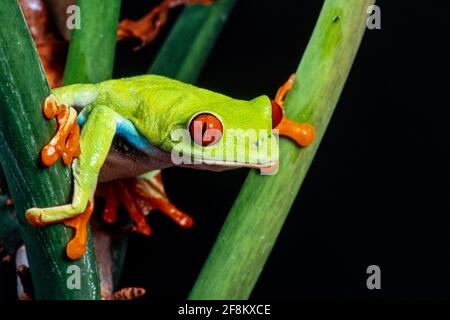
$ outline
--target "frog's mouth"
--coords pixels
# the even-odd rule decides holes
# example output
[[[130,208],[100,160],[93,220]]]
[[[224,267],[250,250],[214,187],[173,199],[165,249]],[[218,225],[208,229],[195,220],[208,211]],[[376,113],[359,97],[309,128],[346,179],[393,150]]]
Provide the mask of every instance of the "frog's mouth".
[[[254,147],[254,150],[244,149],[244,153],[239,153],[234,149],[226,149],[221,145],[217,148],[206,151],[201,149],[197,152],[193,151],[193,149],[189,144],[187,147],[172,153],[174,157],[170,159],[174,165],[179,166],[212,171],[220,171],[239,168],[252,168],[259,169],[270,168],[278,163],[278,150],[273,150],[273,155],[263,153],[263,152],[258,153],[258,147]],[[230,154],[229,158],[226,157]],[[181,154],[180,158],[177,157]]]
[[[206,164],[206,166],[217,167],[217,170],[213,170],[216,171],[220,171],[229,169],[244,168],[249,168],[260,169],[269,168],[275,165],[277,165],[278,161],[269,161],[262,163],[250,163],[234,161],[213,160],[209,160],[202,159],[196,161],[201,161],[200,166],[204,169]],[[193,167],[192,165],[188,165],[189,167]]]
[[[226,131],[221,131],[212,138],[213,143],[202,144],[202,141],[199,142],[191,130],[177,129],[177,131],[172,131],[171,139],[166,138],[160,148],[171,151],[173,165],[178,165],[192,167],[200,166],[201,169],[208,170],[212,170],[207,166],[214,166],[221,170],[243,167],[260,169],[269,167],[277,163],[278,159],[278,137],[273,134],[272,130],[262,129],[229,129]],[[200,135],[205,141],[208,131],[204,133],[200,131]]]

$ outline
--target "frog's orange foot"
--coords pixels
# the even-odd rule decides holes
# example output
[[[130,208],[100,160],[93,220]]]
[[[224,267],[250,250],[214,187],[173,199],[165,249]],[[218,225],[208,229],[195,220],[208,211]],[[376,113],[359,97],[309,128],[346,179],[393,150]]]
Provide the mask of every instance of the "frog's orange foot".
[[[182,228],[191,228],[194,222],[190,216],[180,210],[173,204],[169,200],[165,192],[160,173],[150,178],[144,177],[130,178],[117,181],[99,184],[96,194],[106,199],[106,203],[103,213],[103,218],[106,223],[114,223],[117,219],[117,209],[119,204],[123,204],[129,213],[135,225],[127,229],[147,235],[151,235],[151,229],[146,221],[146,217],[153,209],[158,209],[168,216]]]
[[[134,189],[137,200],[141,207],[145,209],[147,214],[153,209],[158,209],[164,213],[182,228],[188,228],[192,227],[194,223],[193,219],[189,215],[178,209],[175,205],[171,203],[166,194],[162,180],[160,171],[158,174],[150,178],[144,177],[139,177],[130,182]]]
[[[283,116],[282,120],[278,126],[274,129],[278,130],[279,135],[288,137],[295,141],[299,146],[305,147],[309,145],[314,141],[315,137],[315,131],[314,127],[307,123],[297,123],[291,120],[285,116]]]
[[[77,260],[85,254],[86,250],[87,237],[88,231],[87,232],[88,224],[89,220],[92,214],[94,207],[94,201],[89,201],[88,205],[83,213],[73,218],[64,221],[65,226],[74,228],[74,237],[71,239],[66,248],[66,253],[69,258],[73,260]]]
[[[298,123],[293,121],[286,116],[284,108],[284,101],[286,96],[293,86],[296,78],[295,74],[292,74],[288,80],[278,90],[275,98],[272,102],[272,108],[273,126],[275,130],[278,130],[279,135],[288,137],[296,142],[299,146],[305,147],[311,144],[315,138],[315,130],[313,126],[307,123]]]
[[[134,49],[138,50],[145,46],[154,40],[157,36],[167,20],[169,10],[174,7],[186,4],[203,4],[207,5],[211,4],[214,0],[163,0],[162,2],[142,18],[138,20],[125,19],[120,22],[117,32],[117,39],[120,41],[126,39],[137,39],[141,42],[139,46]]]
[[[117,211],[120,204],[124,205],[135,225],[126,227],[126,230],[143,234],[149,236],[151,233],[151,229],[146,220],[145,213],[134,198],[132,191],[128,188],[126,183],[128,179],[121,180],[98,184],[96,194],[106,200],[105,206],[103,212],[103,220],[106,222],[111,224],[117,222]]]
[[[119,204],[118,195],[115,189],[115,181],[100,183],[96,187],[95,195],[100,197],[105,200],[105,205],[102,216],[104,221],[109,224],[114,224],[117,220],[117,212]]]
[[[80,128],[77,122],[77,113],[74,108],[58,103],[52,95],[46,98],[43,109],[45,116],[49,119],[56,117],[58,129],[55,135],[46,146],[45,145],[41,152],[41,158],[44,165],[49,166],[53,165],[59,158],[61,156],[65,164],[67,165],[71,164],[74,157],[78,157],[80,152],[79,145]]]

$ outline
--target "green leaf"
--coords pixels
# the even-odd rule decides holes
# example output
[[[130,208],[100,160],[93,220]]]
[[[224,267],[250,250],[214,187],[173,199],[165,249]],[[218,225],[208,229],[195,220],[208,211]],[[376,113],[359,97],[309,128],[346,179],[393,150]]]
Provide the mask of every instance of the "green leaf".
[[[121,4],[121,0],[109,0],[107,4],[102,0],[78,0],[77,4],[80,6],[81,16],[82,20],[80,29],[74,29],[72,33],[68,56],[64,76],[64,85],[79,83],[97,83],[111,78],[113,73],[116,44],[116,36]],[[114,241],[111,250],[115,263],[113,267],[114,280],[114,284],[117,285],[125,256],[128,240],[125,236],[123,239]]]
[[[349,73],[365,29],[367,7],[375,2],[374,0],[326,0],[311,39],[297,71],[297,80],[286,101],[287,112],[291,119],[310,122],[316,128],[317,136],[315,143],[306,148],[300,149],[291,141],[280,139],[280,168],[275,176],[261,176],[255,171],[251,171],[243,186],[241,191],[232,208],[208,258],[190,294],[189,299],[248,299],[279,234],[292,204],[305,177],[339,98]]]
[[[0,150],[0,162],[6,177],[10,192],[13,198],[26,246],[35,291],[36,299],[98,299],[100,296],[96,266],[91,243],[85,256],[76,261],[69,260],[65,254],[65,246],[72,237],[72,231],[61,224],[56,224],[43,228],[34,228],[24,218],[25,210],[32,207],[45,207],[64,204],[70,202],[71,179],[70,170],[59,162],[50,168],[43,168],[39,160],[40,151],[53,135],[56,129],[54,121],[47,121],[43,116],[42,107],[45,97],[49,95],[50,91],[34,45],[20,9],[16,0],[3,0],[0,9],[2,24],[0,31],[0,114]],[[67,268],[73,265],[79,266],[81,273],[81,288],[77,290],[69,290],[66,284],[68,277]]]
[[[78,0],[77,4],[80,8],[80,29],[74,29],[72,33],[66,66],[64,76],[64,85],[79,83],[97,83],[111,78],[113,71],[116,43],[116,35],[119,16],[120,12],[121,0]]]

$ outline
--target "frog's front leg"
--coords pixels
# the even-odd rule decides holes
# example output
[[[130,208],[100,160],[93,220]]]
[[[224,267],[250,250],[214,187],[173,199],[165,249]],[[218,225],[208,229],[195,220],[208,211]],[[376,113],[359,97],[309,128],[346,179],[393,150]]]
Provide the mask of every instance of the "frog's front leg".
[[[296,79],[295,73],[278,89],[275,99],[272,102],[272,111],[278,113],[277,118],[280,120],[275,128],[281,136],[286,136],[293,140],[300,146],[305,147],[309,145],[314,141],[315,137],[315,130],[313,126],[308,123],[298,123],[291,120],[286,116],[284,109],[284,100],[288,93],[292,88]]]
[[[106,106],[96,106],[88,115],[82,130],[80,140],[80,155],[78,159],[75,159],[72,166],[74,179],[74,192],[71,204],[46,208],[32,208],[26,211],[26,219],[33,225],[38,227],[53,223],[60,222],[77,216],[85,211],[89,201],[92,203],[94,193],[96,186],[99,173],[108,153],[117,128],[117,124],[120,120],[118,115]]]

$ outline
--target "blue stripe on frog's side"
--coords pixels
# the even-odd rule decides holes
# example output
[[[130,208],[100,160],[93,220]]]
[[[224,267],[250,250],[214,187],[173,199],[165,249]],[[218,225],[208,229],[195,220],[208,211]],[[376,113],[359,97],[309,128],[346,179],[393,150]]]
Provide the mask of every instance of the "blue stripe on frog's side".
[[[125,139],[130,145],[143,152],[149,155],[158,154],[159,150],[149,143],[148,140],[139,133],[131,121],[116,113],[116,134],[121,137]],[[78,125],[83,126],[88,119],[88,109],[83,109],[78,116]]]

